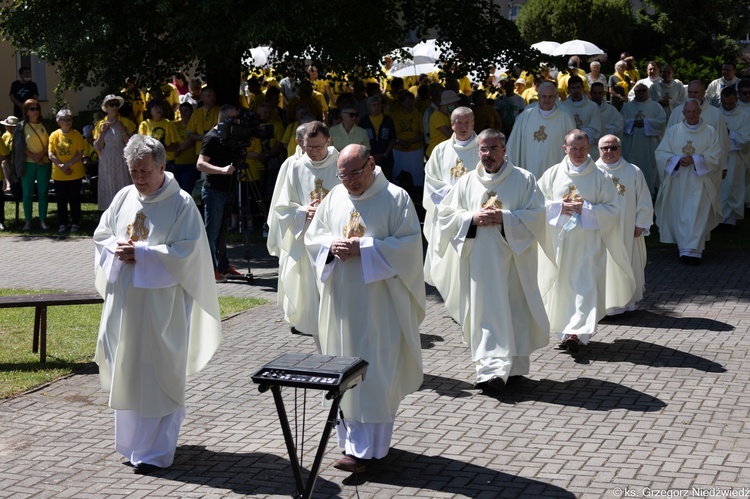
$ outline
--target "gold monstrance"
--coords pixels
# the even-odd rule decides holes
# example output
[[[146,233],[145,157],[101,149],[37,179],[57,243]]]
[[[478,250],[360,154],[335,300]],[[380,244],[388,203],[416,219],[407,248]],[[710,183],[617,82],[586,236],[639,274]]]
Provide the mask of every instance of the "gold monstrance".
[[[147,218],[146,215],[141,212],[136,214],[135,221],[127,226],[127,233],[130,240],[135,241],[143,241],[147,239],[149,232],[146,222]]]
[[[344,238],[363,237],[365,233],[365,229],[364,225],[362,225],[359,212],[353,209],[350,214],[350,218],[348,223],[344,226],[343,233]]]
[[[324,188],[322,179],[315,179],[315,188],[310,193],[310,198],[311,202],[318,201],[318,202],[322,201],[329,192],[329,190]]]

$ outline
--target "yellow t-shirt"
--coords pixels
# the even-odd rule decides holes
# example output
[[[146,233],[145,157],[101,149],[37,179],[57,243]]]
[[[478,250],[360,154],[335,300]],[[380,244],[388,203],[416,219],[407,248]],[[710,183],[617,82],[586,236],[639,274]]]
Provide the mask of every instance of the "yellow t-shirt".
[[[256,159],[251,159],[248,154],[246,161],[248,168],[242,171],[240,176],[240,180],[247,181],[251,179],[256,181],[260,180],[266,166],[260,161]],[[262,153],[262,141],[258,138],[253,138],[251,144],[247,149],[247,153]],[[247,177],[249,173],[250,177]]]
[[[218,124],[219,110],[219,106],[215,106],[208,112],[203,105],[194,111],[187,126],[188,131],[201,135],[201,136]],[[199,139],[195,144],[196,155],[200,154],[202,143]]]
[[[523,92],[522,96],[526,102],[528,104],[539,101],[538,100],[538,92],[535,88],[531,87],[532,88],[528,88]]]
[[[448,139],[439,128],[442,126],[447,126],[450,128],[451,123],[450,121],[450,117],[437,110],[431,114],[429,122],[430,132],[430,141],[427,150],[427,156],[429,156],[436,146],[442,142]]]
[[[118,115],[118,120],[127,130],[129,134],[135,133],[137,129],[135,124],[127,118]],[[94,123],[93,136],[94,140],[97,140],[100,134],[102,125],[107,118],[106,117]]]
[[[99,156],[94,146],[84,139],[84,157],[87,158],[93,162],[98,162]]]
[[[3,139],[2,141],[1,139],[0,142],[0,157],[6,156],[10,156],[10,149]],[[4,180],[4,176],[2,170],[2,168],[0,168],[0,180]],[[4,135],[3,138],[4,139]]]
[[[72,129],[66,134],[59,129],[51,134],[49,138],[49,152],[53,153],[59,161],[64,163],[70,160],[80,152],[83,153],[85,140],[77,130]],[[57,181],[76,180],[85,177],[85,169],[81,158],[70,166],[71,174],[67,176],[61,168],[56,165],[52,166],[51,179]]]
[[[49,135],[42,123],[33,124],[26,121],[24,128],[27,152],[30,152],[35,154],[44,153],[45,158],[44,163],[50,162],[47,156],[48,149]],[[26,160],[31,162],[31,160],[27,155]]]
[[[147,119],[139,125],[138,133],[141,135],[150,136],[160,141],[165,148],[170,146],[178,142],[178,138],[172,123],[169,120],[163,119],[157,122],[150,119]],[[172,161],[175,159],[174,152],[167,151],[167,161]]]
[[[294,123],[291,123],[287,126],[282,139],[282,143],[287,144],[287,157],[293,156],[296,152],[297,143],[295,139],[296,139],[296,131],[299,126],[299,122],[295,121]]]
[[[423,134],[423,118],[421,113],[415,108],[408,114],[404,114],[403,109],[399,106],[393,110],[391,116],[395,124],[396,132],[396,136],[397,140],[412,140]],[[398,141],[394,149],[402,152],[419,150],[423,148],[424,139],[407,147],[398,146]]]
[[[197,155],[194,147],[189,147],[180,154],[175,156],[174,160],[176,164],[182,165],[189,164],[195,165],[197,160]],[[181,121],[174,121],[172,124],[177,137],[177,143],[180,144],[184,143],[188,138],[188,133],[187,126]]]

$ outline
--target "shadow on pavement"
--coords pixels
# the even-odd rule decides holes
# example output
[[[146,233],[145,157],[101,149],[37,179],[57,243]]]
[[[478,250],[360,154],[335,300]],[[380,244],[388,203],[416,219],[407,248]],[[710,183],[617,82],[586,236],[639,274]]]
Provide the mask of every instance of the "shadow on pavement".
[[[451,493],[461,497],[543,497],[574,498],[575,495],[557,486],[543,482],[440,456],[427,456],[393,448],[386,457],[369,465],[365,473],[358,475],[352,475],[343,481],[345,485],[354,486],[368,482],[407,487],[411,489],[431,490],[443,493]]]
[[[652,412],[662,410],[667,404],[655,397],[620,384],[596,379],[582,377],[573,380],[559,381],[547,379],[535,380],[524,378],[508,386],[499,394],[487,395],[503,403],[514,404],[531,401],[577,407],[594,411],[608,411],[618,409],[640,412]]]
[[[633,364],[654,367],[689,368],[705,372],[720,373],[728,371],[720,364],[705,358],[685,352],[660,345],[633,339],[618,339],[611,343],[606,343],[591,341],[581,357],[586,359],[607,362],[628,362]]]
[[[433,390],[442,396],[454,398],[459,398],[470,397],[475,391],[472,383],[445,377],[427,374],[425,372],[423,384],[419,390]]]
[[[181,445],[177,447],[174,464],[168,469],[152,473],[151,476],[185,483],[189,483],[221,489],[227,489],[242,495],[281,495],[289,497],[295,495],[295,486],[290,460],[272,454],[256,452],[248,453],[214,452],[202,446]],[[323,497],[337,497],[341,490],[339,485],[317,476],[314,496]],[[308,469],[303,469],[303,479],[307,481]],[[309,461],[305,461],[306,465],[312,465],[312,457]]]
[[[668,313],[658,313],[647,310],[637,310],[632,312],[603,318],[600,323],[604,325],[618,325],[668,329],[699,330],[705,330],[717,332],[727,332],[736,329],[731,324],[701,317],[696,317],[674,316]]]

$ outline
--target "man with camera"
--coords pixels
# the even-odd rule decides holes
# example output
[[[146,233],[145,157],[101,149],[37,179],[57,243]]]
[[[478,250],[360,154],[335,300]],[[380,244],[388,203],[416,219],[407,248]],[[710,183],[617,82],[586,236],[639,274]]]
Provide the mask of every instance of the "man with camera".
[[[226,233],[225,207],[231,204],[232,199],[233,175],[236,169],[233,163],[234,154],[232,148],[223,144],[218,133],[219,126],[217,125],[206,132],[202,141],[201,151],[196,164],[198,170],[206,174],[206,179],[202,187],[201,196],[204,208],[204,218],[205,228],[213,261],[216,283],[227,282],[226,274],[241,275],[238,271],[230,266],[226,254],[226,238],[221,235]],[[237,108],[232,105],[223,105],[219,111],[219,123],[234,122],[238,116]]]

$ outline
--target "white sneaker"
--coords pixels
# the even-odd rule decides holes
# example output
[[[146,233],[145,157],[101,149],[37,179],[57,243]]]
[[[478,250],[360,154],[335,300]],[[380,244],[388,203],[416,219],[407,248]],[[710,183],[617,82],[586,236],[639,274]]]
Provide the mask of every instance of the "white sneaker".
[[[60,225],[58,231],[58,233],[63,233],[67,231],[67,226],[65,225]]]
[[[0,231],[4,231],[5,229],[5,227],[3,223],[1,221],[0,224]]]

